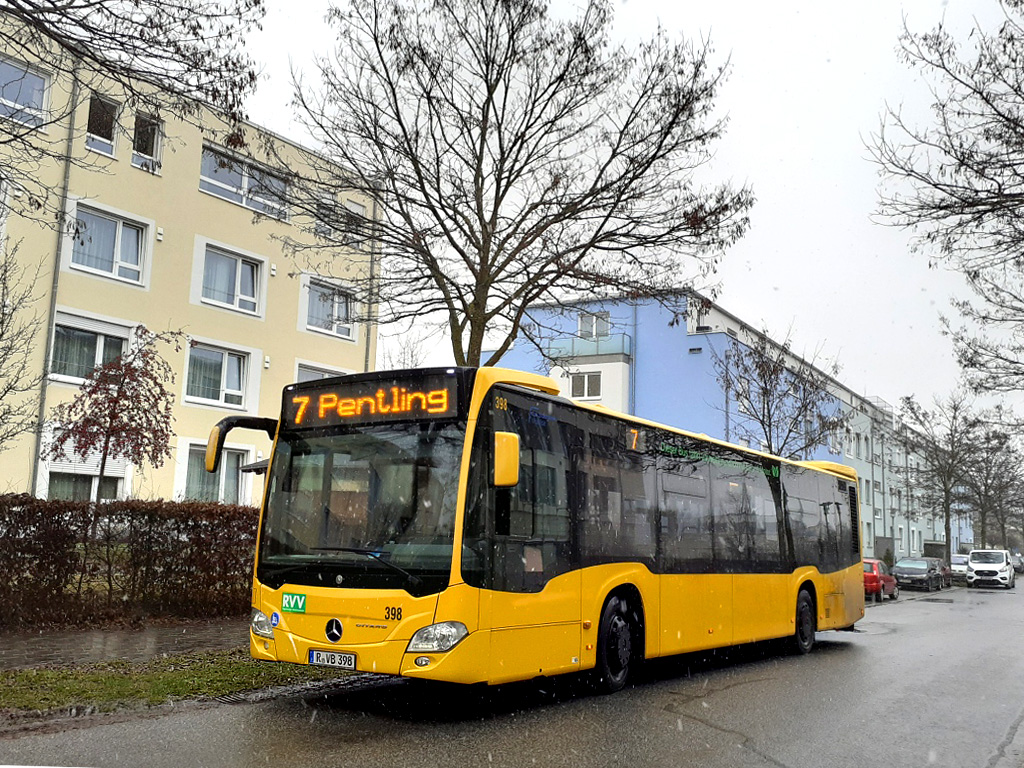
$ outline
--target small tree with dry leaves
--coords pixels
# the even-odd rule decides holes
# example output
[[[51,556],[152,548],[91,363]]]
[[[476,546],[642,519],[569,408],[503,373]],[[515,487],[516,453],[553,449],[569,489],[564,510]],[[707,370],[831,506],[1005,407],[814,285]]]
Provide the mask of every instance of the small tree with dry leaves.
[[[178,332],[155,333],[140,325],[134,328],[132,342],[127,351],[117,358],[96,368],[87,376],[75,398],[54,408],[52,412],[54,436],[46,454],[53,459],[72,454],[84,460],[100,453],[99,477],[102,482],[108,459],[123,458],[137,465],[148,463],[158,468],[170,454],[169,442],[172,436],[174,394],[169,389],[175,378],[171,366],[159,353],[158,344],[170,344],[177,351],[181,349],[182,335]],[[99,501],[99,483],[97,483],[95,502]]]

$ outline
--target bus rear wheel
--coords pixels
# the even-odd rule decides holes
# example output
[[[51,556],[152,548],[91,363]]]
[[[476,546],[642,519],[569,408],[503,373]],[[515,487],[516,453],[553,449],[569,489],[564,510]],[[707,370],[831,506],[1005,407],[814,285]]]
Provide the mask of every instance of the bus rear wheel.
[[[598,631],[597,652],[597,661],[593,676],[594,688],[603,693],[611,693],[621,690],[627,682],[637,657],[635,641],[638,637],[638,618],[626,599],[614,594],[608,600],[603,609]]]
[[[797,654],[803,655],[811,652],[815,642],[816,622],[813,599],[807,590],[801,590],[797,598],[795,617],[795,629],[791,642],[792,650]]]

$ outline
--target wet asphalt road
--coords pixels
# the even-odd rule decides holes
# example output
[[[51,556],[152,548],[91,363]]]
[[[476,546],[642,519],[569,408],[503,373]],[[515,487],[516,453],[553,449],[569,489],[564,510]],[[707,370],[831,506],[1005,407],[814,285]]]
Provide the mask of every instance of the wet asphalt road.
[[[870,606],[856,633],[819,633],[817,650],[809,657],[791,657],[769,644],[651,664],[634,687],[613,696],[592,696],[571,679],[474,690],[363,681],[357,689],[313,696],[290,696],[260,703],[180,706],[124,721],[101,718],[77,721],[69,731],[0,737],[0,764],[103,766],[499,766],[699,766],[706,768],[769,766],[800,768],[955,766],[966,768],[1020,768],[1024,761],[1024,591],[970,591],[960,588],[932,594],[903,594],[899,601]]]

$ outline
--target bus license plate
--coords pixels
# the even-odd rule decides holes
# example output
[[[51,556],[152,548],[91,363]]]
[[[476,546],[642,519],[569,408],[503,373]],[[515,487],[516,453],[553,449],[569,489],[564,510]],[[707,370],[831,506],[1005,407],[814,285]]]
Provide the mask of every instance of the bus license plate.
[[[334,667],[352,671],[356,670],[356,658],[355,654],[321,650],[309,649],[309,664]]]

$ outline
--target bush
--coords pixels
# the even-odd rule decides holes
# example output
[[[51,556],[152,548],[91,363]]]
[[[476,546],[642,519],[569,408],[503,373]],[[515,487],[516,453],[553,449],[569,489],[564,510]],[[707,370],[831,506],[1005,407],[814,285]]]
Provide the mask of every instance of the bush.
[[[129,500],[96,505],[86,502],[43,501],[26,495],[0,495],[0,624],[7,626],[51,621],[78,622],[103,617],[118,619],[150,615],[183,617],[241,615],[248,611],[258,516],[256,508],[208,503]]]

